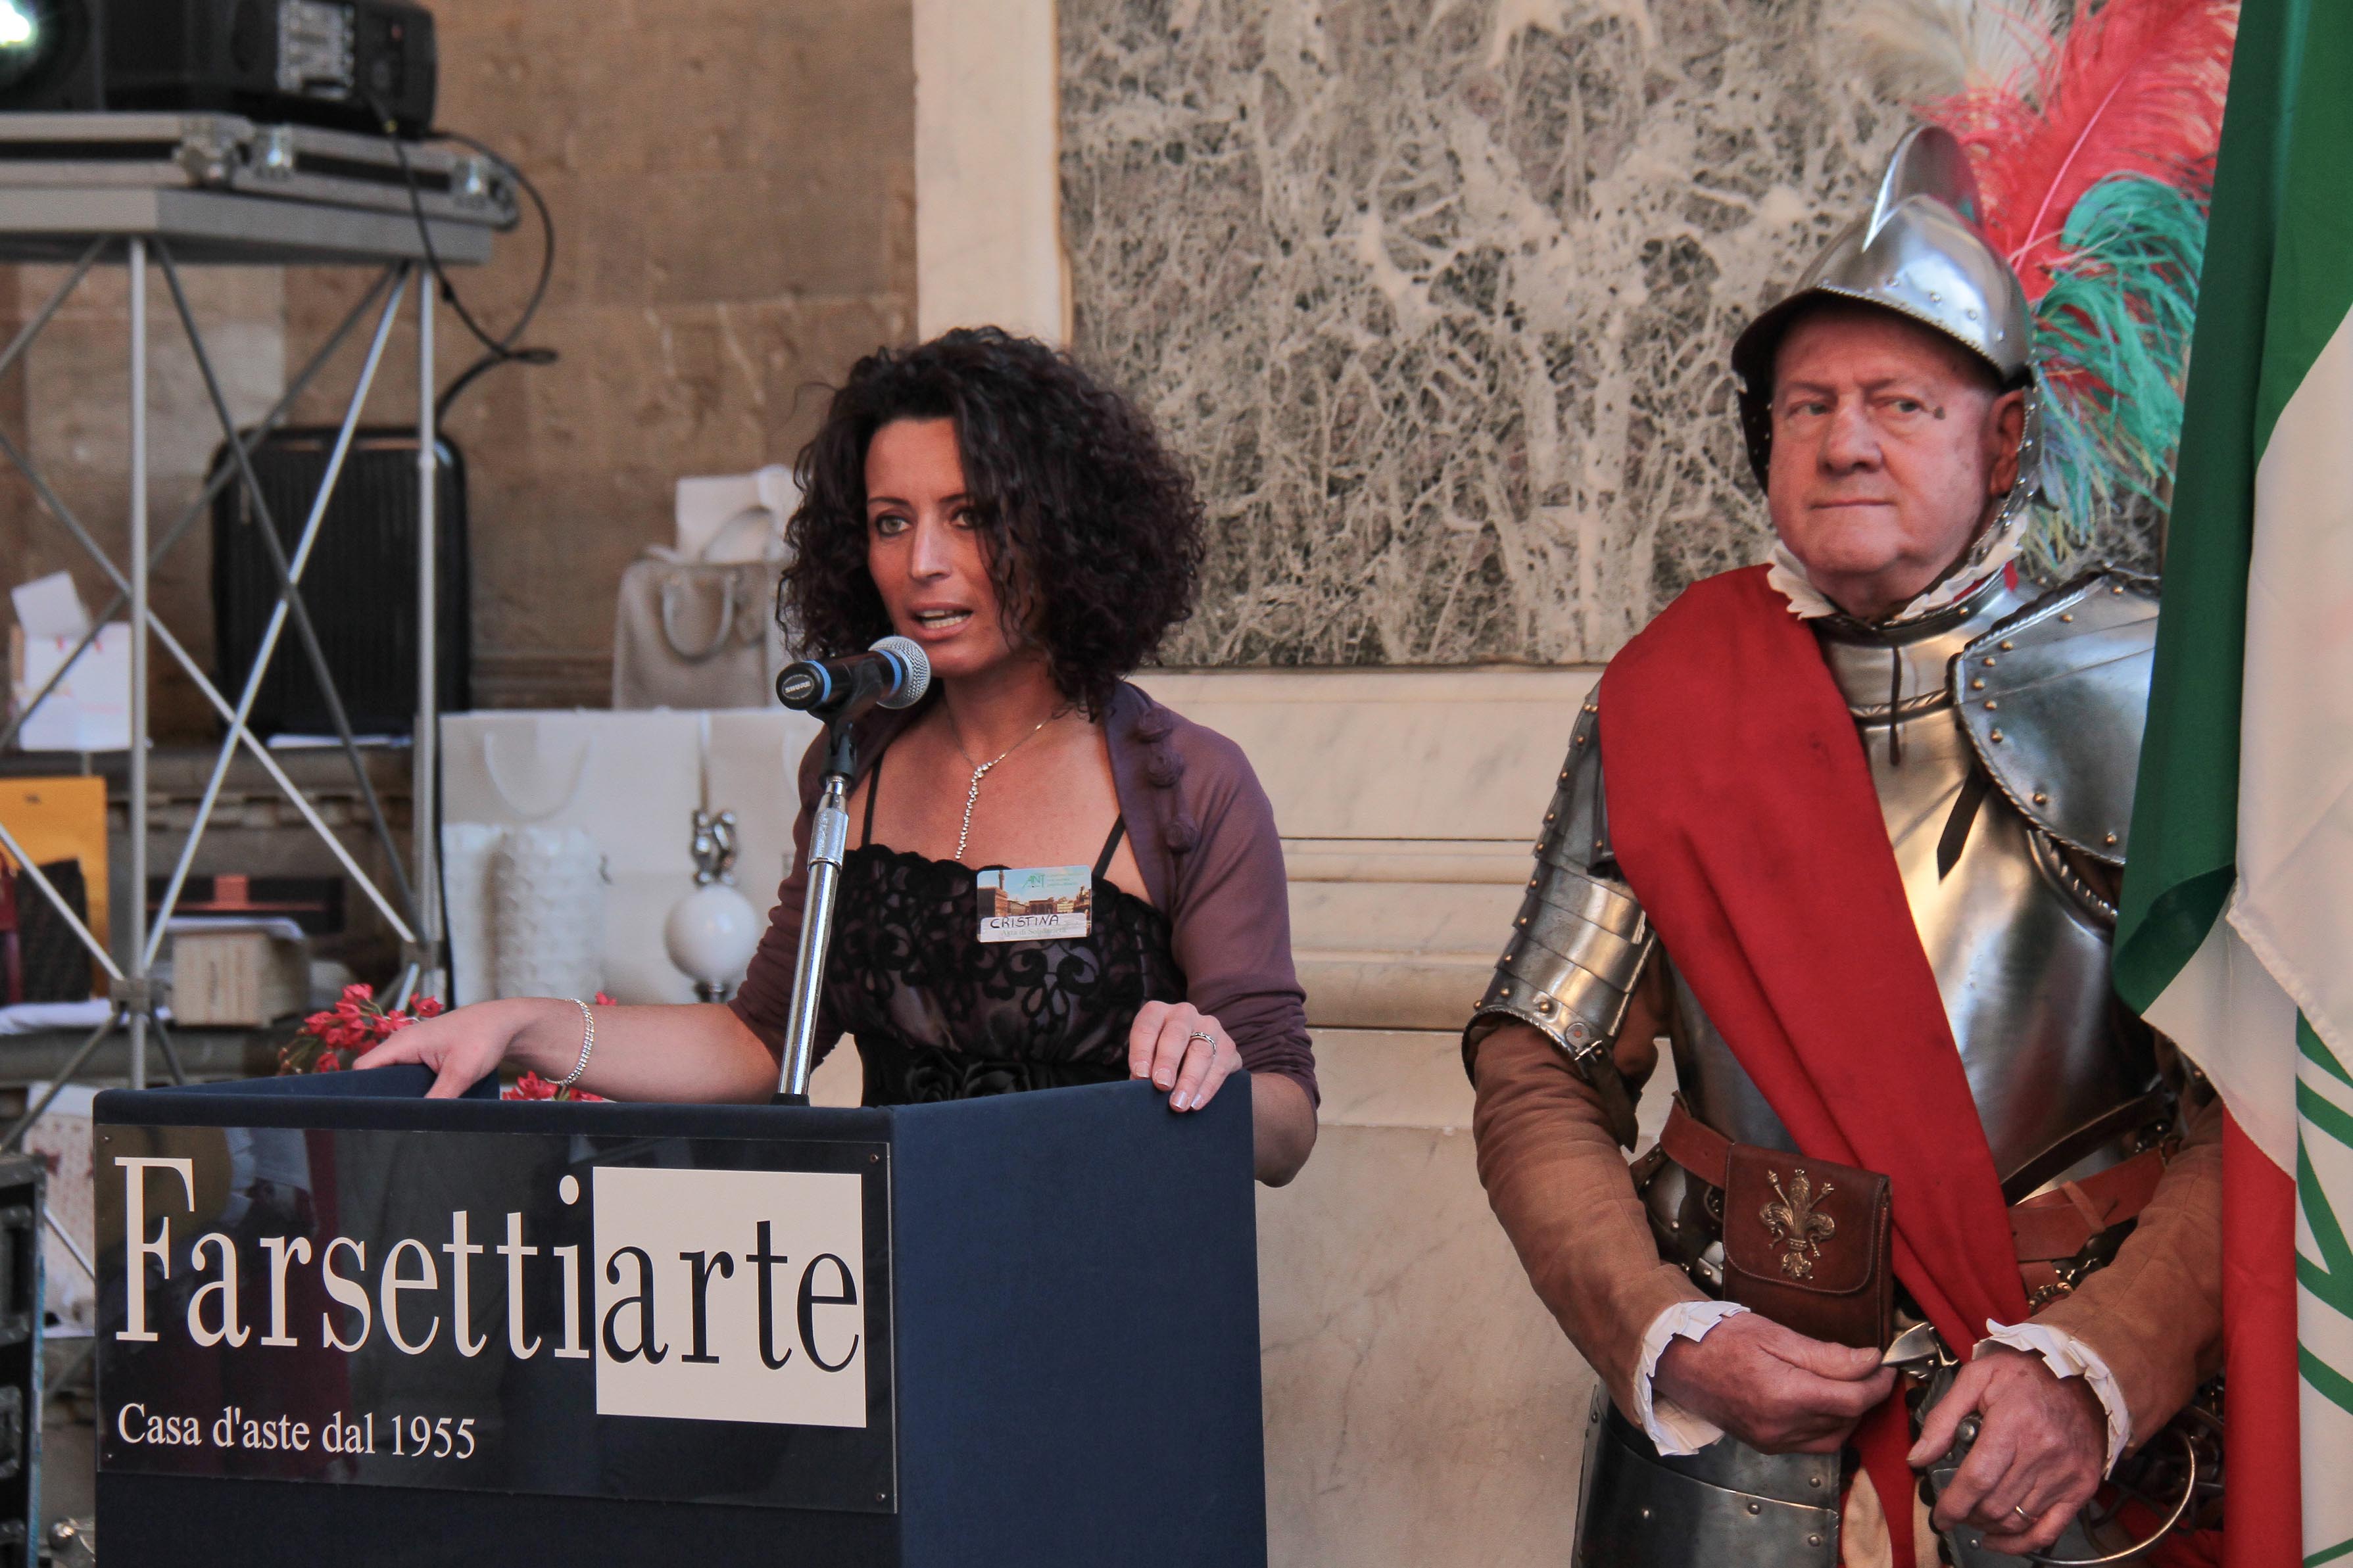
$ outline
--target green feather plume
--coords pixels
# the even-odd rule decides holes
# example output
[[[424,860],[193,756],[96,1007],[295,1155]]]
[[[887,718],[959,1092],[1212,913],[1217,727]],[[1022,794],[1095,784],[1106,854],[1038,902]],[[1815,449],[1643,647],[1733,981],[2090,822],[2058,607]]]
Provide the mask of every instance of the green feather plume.
[[[2162,510],[2169,499],[2182,416],[2182,399],[2207,225],[2202,181],[2189,191],[2140,174],[2118,174],[2097,183],[2073,205],[2060,239],[2064,257],[2035,310],[2036,351],[2045,379],[2045,496],[2052,504],[2027,543],[2029,565],[2051,573],[2092,541],[2099,521],[2141,500]]]

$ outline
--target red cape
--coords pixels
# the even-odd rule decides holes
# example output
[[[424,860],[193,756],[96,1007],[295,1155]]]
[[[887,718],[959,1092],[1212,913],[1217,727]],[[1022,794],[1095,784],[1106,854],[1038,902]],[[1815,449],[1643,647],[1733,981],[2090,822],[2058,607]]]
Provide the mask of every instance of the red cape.
[[[1855,724],[1810,633],[1757,566],[1708,578],[1685,592],[1611,661],[1600,682],[1600,731],[1609,835],[1620,868],[1708,1016],[1806,1154],[1890,1175],[1895,1275],[1950,1345],[1966,1356],[1990,1321],[2021,1322],[2028,1310],[1998,1176],[1933,974],[1910,913]],[[1909,1487],[1870,1463],[1903,1560],[1909,1556]],[[1866,1455],[1887,1453],[1901,1410],[1865,1428]]]

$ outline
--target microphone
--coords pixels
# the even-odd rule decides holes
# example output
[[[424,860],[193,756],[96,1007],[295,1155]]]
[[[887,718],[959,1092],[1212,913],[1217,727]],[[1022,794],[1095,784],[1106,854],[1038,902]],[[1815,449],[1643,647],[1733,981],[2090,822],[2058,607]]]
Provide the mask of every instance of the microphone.
[[[918,645],[902,636],[885,636],[864,653],[834,659],[797,661],[782,671],[776,680],[777,695],[786,708],[818,713],[824,718],[852,717],[877,704],[891,709],[907,709],[921,700],[928,688],[931,671],[927,656]]]

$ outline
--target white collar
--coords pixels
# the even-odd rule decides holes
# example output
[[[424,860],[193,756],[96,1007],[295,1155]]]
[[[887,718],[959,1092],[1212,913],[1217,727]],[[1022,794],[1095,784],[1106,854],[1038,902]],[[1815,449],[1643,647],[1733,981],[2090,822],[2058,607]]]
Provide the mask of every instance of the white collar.
[[[1968,553],[1936,584],[1879,624],[1892,626],[1924,618],[1953,605],[2020,556],[2032,508],[2005,508],[2007,515],[2000,527],[1982,533]],[[1801,619],[1813,619],[1844,613],[1812,584],[1804,565],[1777,539],[1768,564],[1767,584],[1788,598],[1791,614]]]

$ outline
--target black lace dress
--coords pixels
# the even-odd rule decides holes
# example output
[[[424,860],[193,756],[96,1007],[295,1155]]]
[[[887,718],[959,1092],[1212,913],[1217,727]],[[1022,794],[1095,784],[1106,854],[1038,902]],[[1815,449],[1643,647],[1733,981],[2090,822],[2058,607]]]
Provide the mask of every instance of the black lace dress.
[[[1086,936],[1002,942],[978,941],[980,869],[875,845],[871,828],[883,758],[879,754],[870,775],[860,844],[843,858],[818,1037],[843,1031],[854,1036],[862,1059],[865,1105],[930,1102],[1027,1089],[1116,1081],[1128,1077],[1127,1037],[1134,1016],[1146,1000],[1182,1001],[1187,984],[1171,952],[1169,922],[1151,903],[1110,883],[1104,875],[1124,832],[1124,817],[1116,820],[1092,868],[1091,931]]]

